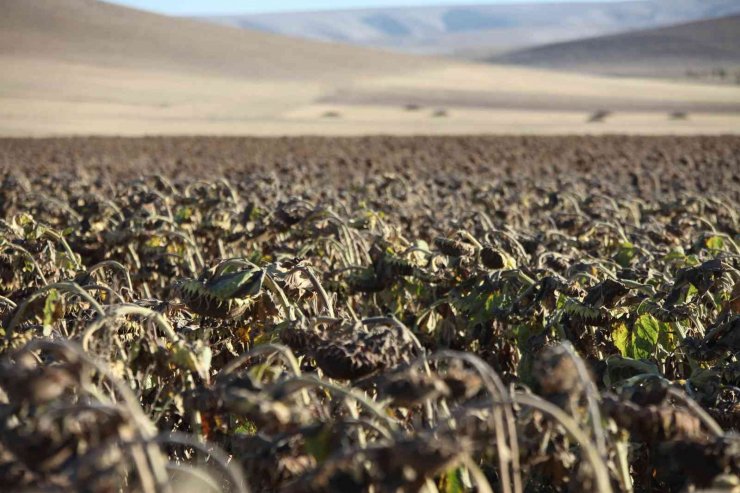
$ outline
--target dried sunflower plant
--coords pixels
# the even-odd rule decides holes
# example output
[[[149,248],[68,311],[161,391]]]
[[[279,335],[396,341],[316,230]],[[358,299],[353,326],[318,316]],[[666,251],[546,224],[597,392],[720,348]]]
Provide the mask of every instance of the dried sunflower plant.
[[[602,138],[583,141],[518,140],[490,163],[491,149],[507,149],[496,140],[387,140],[319,142],[312,162],[300,140],[250,141],[249,146],[266,164],[237,172],[239,160],[218,179],[200,180],[197,173],[162,173],[121,181],[112,170],[18,168],[4,172],[0,200],[0,480],[3,491],[158,492],[556,492],[740,491],[740,242],[739,211],[740,143],[737,138],[668,140]],[[351,171],[332,182],[319,172],[322,152]],[[282,148],[276,175],[264,146]],[[113,152],[106,144],[69,141],[65,146],[100,146],[100,153]],[[127,144],[154,153],[147,140]],[[445,151],[464,164],[444,165]],[[196,152],[191,140],[175,143]],[[232,149],[229,141],[207,145]]]

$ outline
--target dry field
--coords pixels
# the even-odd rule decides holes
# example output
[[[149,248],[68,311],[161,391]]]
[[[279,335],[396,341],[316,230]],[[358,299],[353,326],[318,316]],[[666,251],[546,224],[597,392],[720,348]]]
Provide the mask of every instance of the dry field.
[[[151,14],[88,0],[6,0],[0,22],[0,136],[126,135],[303,135],[538,134],[628,133],[645,134],[737,134],[740,129],[740,87],[601,77],[401,55],[359,48],[293,39]],[[596,125],[587,122],[596,111],[610,111],[613,115]],[[688,118],[670,119],[673,112],[687,113]],[[421,105],[423,111],[405,111],[408,105]]]
[[[734,134],[740,132],[740,88],[627,79],[613,79],[518,68],[453,64],[394,75],[360,77],[354,81],[240,79],[208,75],[94,67],[70,63],[6,60],[0,95],[0,136],[108,135],[135,136],[154,135],[319,135],[582,134]],[[590,116],[601,109],[612,114],[599,124],[588,123]],[[677,120],[670,117],[673,112],[685,113],[687,118]],[[420,106],[421,111],[407,111],[408,105]],[[445,116],[434,116],[442,109]]]
[[[630,492],[735,491],[740,479],[740,222],[740,137],[611,137],[116,138],[0,139],[0,484],[9,491],[157,492],[550,492],[561,491]]]
[[[186,493],[277,492],[478,493],[736,491],[740,480],[740,135],[740,89],[632,79],[616,79],[414,57],[283,38],[149,14],[90,0],[6,0],[0,20],[0,421],[0,488],[8,491]],[[480,133],[533,134],[607,133],[617,136],[484,136]],[[282,137],[227,137],[238,133]],[[625,134],[695,134],[633,137]]]

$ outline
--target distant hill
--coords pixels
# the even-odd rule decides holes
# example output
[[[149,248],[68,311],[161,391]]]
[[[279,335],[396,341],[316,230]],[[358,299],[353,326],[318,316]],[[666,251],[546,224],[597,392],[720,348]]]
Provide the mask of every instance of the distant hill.
[[[561,3],[417,7],[247,15],[228,15],[207,17],[203,19],[232,26],[324,41],[349,43],[419,53],[454,55],[472,58],[550,43],[667,25],[708,18],[740,13],[740,0],[638,0],[611,2],[576,3],[565,0]]]
[[[654,133],[660,124],[665,132],[725,132],[740,129],[740,89],[638,80],[624,80],[386,52],[369,48],[311,41],[149,13],[92,0],[0,0],[0,135],[68,135],[235,134],[262,135],[311,134],[540,132],[645,131]],[[588,116],[599,109],[622,113],[622,118],[596,126],[586,123]],[[669,121],[668,114],[675,111],[691,112],[692,117],[679,122]]]
[[[677,77],[691,76],[698,77],[715,76],[724,73],[729,82],[740,82],[740,14],[725,17],[654,29],[636,31],[615,35],[597,37],[571,42],[558,43],[488,58],[491,62],[519,64],[531,66],[615,75]]]
[[[263,79],[283,78],[295,79],[337,77],[343,74],[386,72],[401,65],[424,66],[425,60],[399,55],[395,56],[373,50],[292,39],[268,33],[229,28],[183,18],[168,17],[92,0],[1,0],[0,29],[0,56],[10,56],[16,59],[32,60],[41,58],[56,62],[75,62],[110,67],[147,70],[188,72],[192,73]]]

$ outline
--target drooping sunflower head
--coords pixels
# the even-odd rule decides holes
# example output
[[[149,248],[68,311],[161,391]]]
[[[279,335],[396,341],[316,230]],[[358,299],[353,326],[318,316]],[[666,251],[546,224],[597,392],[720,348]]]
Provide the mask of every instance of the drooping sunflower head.
[[[178,280],[175,285],[175,290],[185,305],[194,312],[200,315],[223,319],[234,318],[242,315],[260,293],[265,273],[262,269],[253,266],[234,268],[233,264],[223,268],[219,266],[206,272],[197,279],[189,278]]]

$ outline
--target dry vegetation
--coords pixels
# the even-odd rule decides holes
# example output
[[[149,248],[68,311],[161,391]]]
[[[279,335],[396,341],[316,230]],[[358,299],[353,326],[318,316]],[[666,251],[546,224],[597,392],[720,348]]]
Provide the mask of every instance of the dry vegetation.
[[[740,472],[740,292],[738,206],[740,198],[740,137],[471,138],[246,139],[203,138],[0,140],[0,321],[0,484],[12,491],[167,491],[396,492],[685,491],[692,488],[736,491]]]
[[[327,135],[520,133],[575,134],[602,132],[650,134],[723,134],[740,132],[740,87],[603,77],[392,54],[355,47],[293,39],[151,14],[91,0],[4,0],[0,28],[0,136],[142,135]],[[404,111],[407,105],[449,109],[447,118],[431,118],[426,111]],[[600,125],[586,124],[587,115],[602,108],[616,113]],[[676,111],[691,112],[692,118],[685,121],[667,121],[666,114]],[[327,112],[339,113],[341,118],[325,117]],[[682,67],[701,69],[691,64]]]

